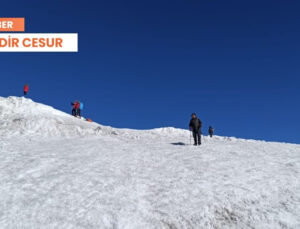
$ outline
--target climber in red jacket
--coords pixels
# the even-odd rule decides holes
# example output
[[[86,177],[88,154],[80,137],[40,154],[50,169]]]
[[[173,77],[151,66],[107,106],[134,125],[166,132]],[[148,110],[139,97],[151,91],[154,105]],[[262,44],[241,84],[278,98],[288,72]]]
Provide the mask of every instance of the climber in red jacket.
[[[27,94],[29,90],[29,85],[27,83],[24,87],[24,96],[27,95]]]
[[[74,101],[76,102],[71,102],[72,107],[73,105],[72,114],[73,116],[77,116],[78,114],[77,115],[78,111],[78,110],[80,107],[80,102],[78,101]]]
[[[80,106],[80,102],[77,102],[75,107],[76,111],[76,117],[81,117]]]

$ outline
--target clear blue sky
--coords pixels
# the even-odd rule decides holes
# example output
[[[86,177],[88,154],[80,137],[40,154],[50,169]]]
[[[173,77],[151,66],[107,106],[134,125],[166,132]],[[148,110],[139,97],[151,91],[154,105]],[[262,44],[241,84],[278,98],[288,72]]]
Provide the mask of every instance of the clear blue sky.
[[[287,1],[278,0],[226,1],[222,0],[170,1],[52,1],[1,1],[0,17],[26,17],[26,32],[79,32],[79,53],[0,53],[1,77],[1,96],[21,95],[24,83],[30,83],[30,97],[36,101],[50,105],[67,112],[71,112],[70,101],[78,99],[85,103],[84,115],[102,124],[117,127],[144,129],[168,126],[187,128],[191,113],[195,111],[204,123],[204,131],[207,132],[208,125],[213,125],[218,135],[300,143],[300,105],[300,62],[300,2],[295,0]]]

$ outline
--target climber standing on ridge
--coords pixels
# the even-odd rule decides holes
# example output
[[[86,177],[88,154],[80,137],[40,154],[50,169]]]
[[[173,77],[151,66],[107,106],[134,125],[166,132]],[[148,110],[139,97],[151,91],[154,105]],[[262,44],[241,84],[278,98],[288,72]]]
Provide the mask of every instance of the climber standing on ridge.
[[[193,133],[194,140],[195,144],[194,142],[195,147],[197,145],[201,145],[201,131],[202,123],[195,113],[193,113],[192,116],[192,118],[189,125],[190,129]]]
[[[25,84],[24,89],[24,96],[26,96],[29,90],[29,85],[27,84]]]
[[[214,132],[214,128],[211,126],[209,126],[208,132],[211,139],[213,136]]]
[[[80,102],[76,101],[75,102],[71,102],[72,108],[73,106],[72,112],[72,114],[75,118],[78,114],[78,110],[80,107]]]
[[[83,110],[84,104],[81,102],[79,102],[77,112],[77,116],[80,117],[81,117],[81,111]]]

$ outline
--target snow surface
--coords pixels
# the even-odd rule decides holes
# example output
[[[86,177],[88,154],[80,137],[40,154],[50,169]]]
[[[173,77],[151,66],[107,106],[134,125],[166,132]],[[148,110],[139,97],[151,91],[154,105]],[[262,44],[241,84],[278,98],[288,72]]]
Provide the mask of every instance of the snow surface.
[[[213,140],[205,137],[203,145],[199,147],[191,146],[189,131],[172,128],[162,128],[144,131],[125,129],[117,129],[81,120],[47,106],[36,103],[28,99],[14,97],[4,98],[0,97],[0,228],[98,228],[146,229],[159,228],[221,228],[260,228],[264,229],[289,228],[300,228],[300,146],[294,144],[274,143],[216,136]]]

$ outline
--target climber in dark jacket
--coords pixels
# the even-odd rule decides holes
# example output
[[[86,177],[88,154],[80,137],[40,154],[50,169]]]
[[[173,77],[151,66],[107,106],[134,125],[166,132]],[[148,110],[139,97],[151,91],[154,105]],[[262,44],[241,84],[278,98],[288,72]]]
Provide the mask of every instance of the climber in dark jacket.
[[[201,131],[202,123],[195,113],[192,114],[192,119],[190,120],[189,127],[193,134],[194,141],[194,145],[201,145]]]
[[[209,126],[209,128],[208,132],[211,138],[213,137],[214,132],[214,128],[211,126]]]

